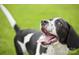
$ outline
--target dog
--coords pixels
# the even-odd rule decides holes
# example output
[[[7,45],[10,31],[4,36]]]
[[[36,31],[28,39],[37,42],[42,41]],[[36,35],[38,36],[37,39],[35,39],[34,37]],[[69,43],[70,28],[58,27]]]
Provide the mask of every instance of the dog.
[[[56,40],[57,38],[57,43],[55,41],[53,44],[54,52],[54,54],[67,54],[69,50],[73,50],[79,48],[79,36],[78,35],[71,25],[62,18],[59,17],[57,18],[47,20],[43,21],[47,23],[47,24],[42,23],[44,24],[42,27],[43,30],[41,30],[45,33],[49,32],[50,33],[56,36],[57,37]],[[54,45],[55,42],[56,44]],[[54,32],[55,32],[55,33],[54,34]]]
[[[52,19],[44,20],[41,21],[41,31],[37,31],[32,29],[28,29],[22,30],[20,29],[11,15],[7,9],[2,5],[0,7],[1,9],[4,13],[8,19],[8,21],[9,21],[11,25],[14,29],[16,33],[14,40],[15,47],[16,49],[16,53],[19,55],[27,54],[34,55],[60,55],[67,54],[69,50],[71,50],[79,48],[79,37],[78,35],[69,23],[64,20],[63,18],[57,17]]]

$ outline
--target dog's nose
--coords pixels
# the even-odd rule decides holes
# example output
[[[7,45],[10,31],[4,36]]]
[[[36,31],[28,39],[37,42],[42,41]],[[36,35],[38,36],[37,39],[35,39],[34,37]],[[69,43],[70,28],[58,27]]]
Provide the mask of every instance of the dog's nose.
[[[41,21],[41,25],[45,25],[49,23],[47,22],[49,21],[43,20]]]

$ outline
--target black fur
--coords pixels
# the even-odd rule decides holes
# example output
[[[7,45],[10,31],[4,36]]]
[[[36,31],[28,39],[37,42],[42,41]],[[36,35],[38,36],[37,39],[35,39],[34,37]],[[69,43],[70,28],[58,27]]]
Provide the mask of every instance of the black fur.
[[[79,48],[79,37],[77,33],[75,31],[70,24],[67,23],[69,22],[67,22],[62,19],[58,19],[58,21],[57,19],[55,24],[57,33],[58,34],[60,43],[64,44],[68,44],[67,45],[70,50]],[[57,25],[57,21],[61,23],[62,25],[62,26],[58,24]]]
[[[69,32],[69,28],[70,28],[67,22],[66,22],[62,19],[57,19],[55,22],[56,30],[59,37],[59,40],[62,44],[66,44],[67,38]]]
[[[23,53],[20,46],[17,42],[18,41],[22,42],[23,44],[24,40],[24,37],[30,33],[34,33],[34,35],[33,35],[28,43],[26,43],[26,48],[28,52],[30,55],[34,55],[36,52],[37,43],[36,42],[42,34],[41,32],[34,30],[31,29],[21,30],[19,28],[16,24],[14,28],[16,32],[16,34],[14,40],[15,47],[17,55],[23,55]],[[40,50],[40,54],[45,53],[46,53],[46,50],[47,48],[41,46]]]
[[[21,30],[20,29],[18,26],[18,25],[15,24],[14,29],[16,33]]]
[[[67,39],[67,44],[70,50],[79,48],[79,36],[78,35],[72,27],[71,25],[70,27]]]

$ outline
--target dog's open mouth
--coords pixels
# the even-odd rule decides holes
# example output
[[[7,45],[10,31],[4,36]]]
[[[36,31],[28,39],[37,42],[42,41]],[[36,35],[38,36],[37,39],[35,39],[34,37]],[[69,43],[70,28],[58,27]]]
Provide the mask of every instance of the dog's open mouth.
[[[44,39],[40,42],[44,45],[51,45],[49,44],[53,43],[57,41],[56,35],[49,33],[43,26],[41,29],[42,31],[45,35]]]

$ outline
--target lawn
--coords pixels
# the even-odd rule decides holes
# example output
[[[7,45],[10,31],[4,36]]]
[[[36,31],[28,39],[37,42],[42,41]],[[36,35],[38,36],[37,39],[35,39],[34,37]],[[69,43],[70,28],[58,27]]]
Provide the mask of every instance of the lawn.
[[[23,29],[31,28],[36,30],[40,30],[40,21],[43,19],[48,19],[56,17],[63,17],[66,21],[70,23],[78,34],[79,34],[79,19],[78,21],[79,17],[79,5],[67,5],[63,4],[65,5],[53,4],[45,4],[47,5],[43,4],[29,4],[23,5],[25,4],[20,5],[16,4],[17,5],[13,4],[7,4],[9,5],[4,5],[7,9],[8,7],[8,9],[11,13],[15,19],[20,28]],[[15,55],[16,53],[15,54],[14,41],[15,31],[12,29],[7,19],[1,10],[0,11],[0,55]],[[79,49],[72,51],[69,52],[69,54],[79,54]]]

